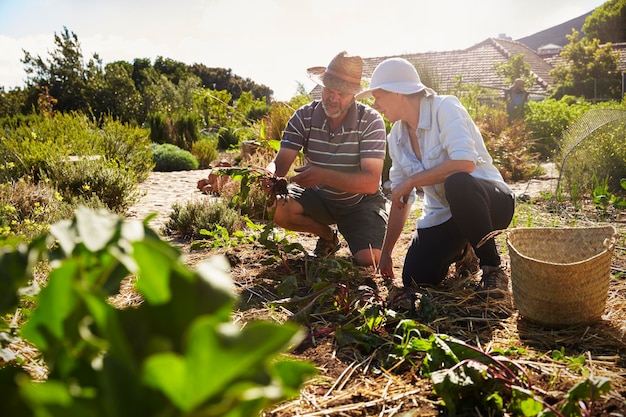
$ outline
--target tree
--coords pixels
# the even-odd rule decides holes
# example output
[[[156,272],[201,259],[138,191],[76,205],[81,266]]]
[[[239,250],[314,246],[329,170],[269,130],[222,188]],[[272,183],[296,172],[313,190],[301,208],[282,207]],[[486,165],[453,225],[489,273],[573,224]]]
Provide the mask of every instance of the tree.
[[[584,38],[579,41],[579,32],[573,30],[571,35],[566,36],[570,42],[561,53],[562,61],[556,65],[551,74],[554,78],[555,89],[552,96],[558,99],[565,95],[582,96],[590,100],[605,99],[621,99],[621,80],[617,71],[617,67],[619,60],[619,53],[614,51],[611,42],[601,45],[599,39]]]
[[[226,90],[231,94],[233,100],[237,100],[243,91],[250,91],[255,99],[263,99],[268,100],[272,96],[273,92],[269,87],[257,84],[248,78],[244,79],[232,73],[232,69],[216,68],[209,68],[202,64],[194,64],[188,68],[188,71],[194,74],[200,78],[202,83],[202,87],[217,91]]]
[[[516,79],[520,78],[524,79],[526,86],[532,86],[535,82],[534,76],[532,76],[530,64],[526,63],[524,54],[517,54],[511,56],[506,62],[494,64],[494,68],[495,74],[504,79],[506,85],[511,85]]]
[[[5,87],[0,87],[0,117],[9,116],[13,116],[17,115],[21,113],[26,113],[26,109],[24,107],[26,100],[26,91],[18,87],[10,90],[7,93],[4,88]]]
[[[111,115],[118,117],[122,121],[127,122],[134,121],[140,124],[145,120],[146,116],[142,103],[142,98],[133,81],[132,76],[134,67],[130,63],[123,61],[118,61],[106,65],[105,70],[105,78],[106,84],[104,88],[101,92],[101,100],[105,108],[109,109]]]
[[[587,17],[583,26],[582,31],[586,37],[593,39],[599,39],[601,43],[611,42],[613,43],[626,42],[626,0],[610,0],[600,6],[593,11],[591,15]]]
[[[50,58],[44,60],[39,56],[34,57],[28,52],[24,50],[24,57],[21,62],[25,65],[25,71],[27,75],[27,83],[33,93],[37,88],[47,88],[48,94],[56,100],[56,110],[63,112],[75,110],[84,111],[90,110],[90,105],[96,103],[90,102],[87,89],[97,90],[100,86],[89,86],[90,82],[103,79],[102,64],[97,54],[85,65],[79,41],[77,35],[65,27],[61,35],[55,33],[54,38],[56,49],[50,54]],[[30,100],[35,101],[32,95]]]

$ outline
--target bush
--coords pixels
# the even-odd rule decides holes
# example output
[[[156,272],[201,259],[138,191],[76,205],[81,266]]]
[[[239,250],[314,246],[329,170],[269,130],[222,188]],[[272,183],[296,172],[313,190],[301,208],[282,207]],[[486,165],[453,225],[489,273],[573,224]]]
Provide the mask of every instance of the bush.
[[[581,100],[573,102],[571,97],[565,97],[560,100],[548,99],[538,102],[530,101],[527,105],[525,116],[526,128],[530,135],[532,142],[532,147],[530,151],[537,152],[545,159],[553,156],[555,150],[559,145],[560,137],[570,124],[580,117],[591,107],[590,103]]]
[[[207,136],[202,139],[194,143],[191,150],[192,155],[198,160],[200,169],[205,169],[210,167],[213,161],[217,159],[219,155],[217,148],[216,139],[213,137]]]
[[[136,201],[139,196],[136,187],[137,181],[134,172],[120,167],[116,161],[101,158],[97,159],[85,159],[72,162],[60,162],[48,167],[48,178],[65,200],[75,204],[85,203],[91,207],[98,207],[102,204],[115,212],[122,213]]]
[[[199,166],[199,162],[191,153],[171,144],[153,144],[152,148],[155,166],[153,171],[166,172],[188,170],[196,170]]]
[[[73,210],[68,203],[64,201],[60,194],[49,184],[42,182],[36,184],[26,178],[15,182],[0,184],[0,240],[11,238],[24,241],[29,241],[37,235],[46,232],[51,224],[57,221],[71,216]]]
[[[594,188],[605,183],[609,191],[615,194],[624,194],[620,181],[626,177],[626,144],[624,137],[626,130],[622,122],[613,122],[600,127],[584,138],[571,138],[581,140],[577,146],[573,146],[573,143],[564,144],[565,149],[561,150],[557,157],[557,163],[562,169],[563,175],[561,188],[572,196],[574,200],[581,195],[589,195]],[[569,148],[574,149],[568,154],[564,166],[563,163],[565,153]]]
[[[176,235],[182,238],[189,239],[194,239],[203,238],[200,230],[214,231],[216,228],[216,224],[226,229],[230,235],[231,234],[242,227],[240,215],[237,211],[221,201],[205,199],[197,200],[189,200],[184,205],[177,203],[172,206],[172,212],[169,219],[165,224],[162,231],[165,235]]]
[[[151,142],[161,144],[168,143],[168,138],[170,134],[168,130],[169,129],[167,121],[166,116],[160,113],[153,113],[148,116],[147,120],[150,130],[150,135],[149,137]]]
[[[87,157],[101,156],[109,160],[117,161],[118,165],[123,172],[132,171],[137,180],[144,180],[152,169],[153,165],[147,132],[143,129],[127,125],[106,116],[98,124],[79,113],[68,113],[47,117],[41,116],[29,118],[28,122],[14,123],[4,121],[5,127],[0,142],[0,166],[5,168],[0,173],[0,181],[14,181],[29,175],[36,181],[49,174],[49,167],[68,160],[70,156]]]
[[[489,110],[483,112],[483,116],[476,119],[476,123],[483,136],[488,150],[505,181],[520,181],[529,179],[540,171],[539,160],[539,154],[531,152],[532,144],[529,134],[523,121],[517,120],[509,123],[506,111],[502,109],[488,108]]]
[[[256,137],[256,131],[250,127],[246,127],[224,126],[219,129],[218,134],[218,149],[223,151],[224,150],[235,149],[239,147],[240,142],[247,140],[254,140]]]
[[[148,118],[148,123],[150,127],[150,140],[155,143],[163,144],[168,143],[176,146],[187,151],[191,150],[193,144],[200,139],[200,127],[202,120],[201,116],[196,113],[184,112],[181,111],[171,116],[168,116],[161,113],[153,113]]]
[[[120,167],[133,172],[138,182],[143,182],[154,168],[154,164],[148,132],[144,129],[133,127],[107,117],[102,124],[100,135],[102,139],[100,147],[103,151],[103,155],[108,159],[117,161]]]

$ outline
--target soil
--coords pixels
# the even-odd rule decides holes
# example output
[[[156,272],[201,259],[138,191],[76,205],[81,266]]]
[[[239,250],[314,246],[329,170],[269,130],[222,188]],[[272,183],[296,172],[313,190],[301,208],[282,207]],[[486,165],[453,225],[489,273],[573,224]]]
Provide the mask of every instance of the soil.
[[[476,344],[486,351],[513,346],[524,346],[529,352],[525,357],[536,389],[553,402],[561,400],[571,385],[582,378],[566,366],[559,366],[550,356],[553,350],[565,345],[574,352],[584,352],[594,364],[588,364],[597,374],[609,377],[613,383],[611,393],[595,404],[590,416],[626,416],[624,401],[626,394],[626,314],[621,303],[610,320],[584,329],[544,330],[520,318],[509,293],[503,300],[477,300],[473,290],[479,277],[451,269],[450,280],[444,281],[442,287],[421,294],[420,304],[429,299],[436,310],[436,318],[427,324],[434,330]],[[419,364],[400,363],[392,372],[374,363],[375,352],[357,348],[340,346],[338,330],[345,324],[311,312],[302,322],[308,331],[308,337],[290,353],[296,357],[313,362],[319,370],[319,375],[302,389],[300,397],[269,409],[262,415],[279,417],[286,416],[435,416],[445,414],[430,380],[419,374]],[[323,265],[305,254],[284,252],[279,256],[258,244],[243,244],[228,248],[191,250],[190,242],[179,241],[171,237],[164,237],[181,250],[185,260],[191,267],[210,256],[223,253],[231,262],[231,275],[241,298],[235,316],[242,322],[258,319],[269,319],[281,322],[303,318],[301,312],[312,307],[295,304],[279,294],[278,288],[287,276],[297,276],[300,298],[309,296],[318,282],[311,279],[333,271],[323,269]],[[142,219],[153,212],[157,214],[148,224],[159,232],[169,217],[172,205],[194,199],[216,198],[202,193],[197,188],[197,182],[208,176],[210,169],[164,173],[154,172],[140,186],[142,199],[128,211],[128,217]],[[356,268],[351,265],[350,254],[345,243],[334,256],[335,266],[345,273],[337,285],[348,291],[357,292],[359,298],[375,305],[388,306],[400,287],[402,256],[408,245],[411,232],[403,234],[395,249],[395,281],[385,280],[371,268]],[[550,164],[545,164],[545,175],[527,182],[510,184],[520,201],[538,198],[547,193],[554,193],[558,174]],[[314,249],[316,237],[296,232],[288,240],[299,242],[308,252]],[[626,299],[626,288],[613,289],[610,298]]]

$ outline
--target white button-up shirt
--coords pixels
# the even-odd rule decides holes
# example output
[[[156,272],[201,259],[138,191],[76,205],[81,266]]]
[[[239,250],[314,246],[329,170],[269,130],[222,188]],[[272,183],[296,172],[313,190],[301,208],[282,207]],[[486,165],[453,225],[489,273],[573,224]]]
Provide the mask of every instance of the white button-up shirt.
[[[447,160],[471,160],[477,165],[471,175],[476,178],[488,180],[505,193],[513,194],[496,167],[485,146],[481,133],[457,97],[451,96],[428,95],[420,100],[420,117],[417,130],[417,135],[422,157],[421,162],[416,156],[411,146],[407,124],[401,121],[395,122],[388,136],[389,153],[393,163],[388,175],[393,187],[412,175],[438,165]],[[443,183],[423,187],[424,201],[422,213],[418,221],[418,227],[423,228],[435,226],[443,223],[451,218],[451,212],[445,194]],[[415,200],[416,192],[413,188],[408,204]]]

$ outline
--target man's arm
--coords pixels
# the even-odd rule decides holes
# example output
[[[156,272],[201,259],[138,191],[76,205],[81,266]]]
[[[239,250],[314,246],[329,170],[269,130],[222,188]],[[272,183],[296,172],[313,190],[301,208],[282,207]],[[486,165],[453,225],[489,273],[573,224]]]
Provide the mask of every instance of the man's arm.
[[[373,158],[361,158],[361,171],[351,173],[341,172],[312,165],[294,169],[299,173],[291,178],[291,181],[296,183],[305,188],[313,187],[321,184],[325,184],[337,189],[348,192],[368,194],[373,194],[379,189],[384,160]]]
[[[281,147],[273,161],[269,163],[266,169],[271,172],[278,177],[284,177],[287,173],[292,165],[297,156],[299,152],[297,150],[284,147]]]

